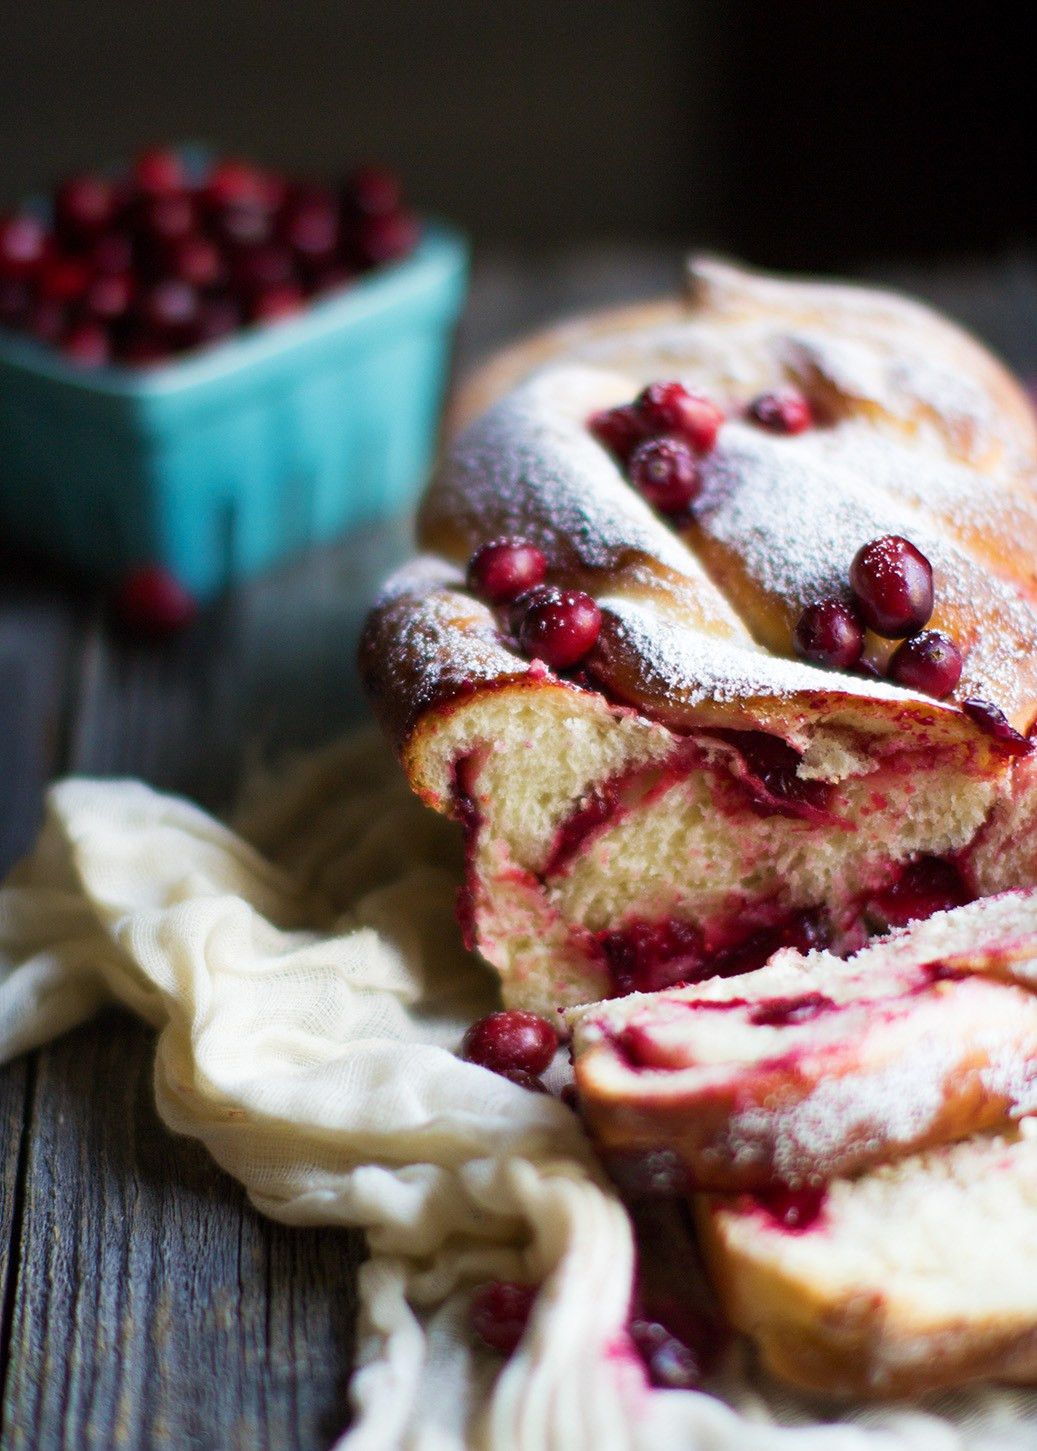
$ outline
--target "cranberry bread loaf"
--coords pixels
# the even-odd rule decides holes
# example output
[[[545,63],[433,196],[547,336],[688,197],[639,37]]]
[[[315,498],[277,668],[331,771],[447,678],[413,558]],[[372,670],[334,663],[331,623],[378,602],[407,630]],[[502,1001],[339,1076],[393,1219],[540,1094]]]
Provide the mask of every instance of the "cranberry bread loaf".
[[[1026,1118],[999,1136],[981,1135],[882,1166],[851,1179],[835,1179],[822,1190],[779,1195],[695,1196],[695,1212],[706,1264],[730,1324],[753,1337],[766,1369],[801,1387],[836,1395],[913,1395],[978,1379],[1037,1382],[1037,1119]]]
[[[500,973],[506,1003],[551,1015],[559,1007],[758,967],[781,945],[851,952],[872,934],[934,909],[1037,881],[1029,728],[1037,711],[1037,445],[1030,407],[1012,379],[973,340],[920,306],[873,290],[770,279],[708,261],[693,265],[684,299],[558,328],[496,362],[463,395],[457,414],[465,420],[426,496],[418,527],[424,555],[390,580],[365,629],[360,665],[373,706],[417,793],[464,826],[469,867],[460,910],[469,941]]]
[[[824,952],[781,951],[764,968],[733,978],[648,995],[636,994],[568,1011],[576,1081],[586,1127],[617,1179],[637,1192],[757,1189],[810,1186],[1037,1111],[1037,890],[988,898],[929,918],[869,945],[846,962]]]

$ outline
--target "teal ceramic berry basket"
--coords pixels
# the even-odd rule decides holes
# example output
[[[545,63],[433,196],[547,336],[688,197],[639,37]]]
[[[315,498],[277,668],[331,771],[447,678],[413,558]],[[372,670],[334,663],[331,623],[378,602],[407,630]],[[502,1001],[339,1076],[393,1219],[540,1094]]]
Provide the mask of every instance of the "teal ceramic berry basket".
[[[417,248],[406,258],[365,275],[341,292],[311,303],[299,316],[256,328],[158,367],[79,369],[48,348],[12,334],[0,334],[0,517],[9,540],[59,559],[104,582],[114,582],[142,563],[162,565],[201,599],[363,522],[397,513],[412,503],[430,464],[449,361],[450,344],[466,286],[467,250],[461,235],[442,225],[426,222]]]

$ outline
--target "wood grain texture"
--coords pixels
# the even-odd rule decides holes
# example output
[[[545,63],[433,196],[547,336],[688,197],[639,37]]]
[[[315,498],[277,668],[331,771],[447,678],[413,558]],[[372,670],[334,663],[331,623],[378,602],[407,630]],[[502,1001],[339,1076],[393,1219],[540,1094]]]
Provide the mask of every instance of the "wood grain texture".
[[[152,1036],[125,1016],[112,1014],[0,1073],[0,1444],[5,1448],[159,1451],[316,1450],[330,1446],[345,1425],[359,1238],[341,1231],[290,1230],[261,1219],[195,1143],[169,1136],[151,1107]],[[0,574],[0,852],[4,866],[26,845],[38,819],[44,781],[58,771],[136,775],[220,809],[230,802],[251,756],[311,746],[366,718],[352,666],[359,627],[378,582],[409,550],[409,524],[398,521],[366,531],[238,591],[167,648],[132,646],[112,635],[97,604],[25,572]],[[477,267],[460,349],[462,367],[519,333],[567,312],[658,294],[670,286],[680,263],[675,251],[584,250],[563,255],[490,259]],[[1037,285],[1032,267],[921,280],[1025,369],[1037,368]]]
[[[39,1055],[23,1203],[19,1282],[12,1315],[2,1441],[11,1451],[40,1447],[273,1448],[326,1445],[347,1421],[346,1378],[351,1357],[355,1270],[362,1250],[357,1237],[340,1231],[293,1231],[263,1220],[249,1208],[239,1187],[214,1167],[198,1144],[170,1136],[155,1116],[151,1096],[152,1035],[114,1013]]]

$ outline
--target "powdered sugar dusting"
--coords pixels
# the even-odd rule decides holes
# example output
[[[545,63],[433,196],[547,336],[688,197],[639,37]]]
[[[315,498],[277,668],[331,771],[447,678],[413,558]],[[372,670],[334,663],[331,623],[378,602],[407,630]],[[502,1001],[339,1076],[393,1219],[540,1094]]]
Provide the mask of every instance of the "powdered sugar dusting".
[[[1013,585],[995,578],[959,545],[934,531],[932,506],[924,511],[897,490],[897,483],[910,468],[910,453],[904,449],[892,472],[888,462],[898,451],[880,446],[874,437],[858,452],[856,433],[849,425],[794,438],[777,438],[744,424],[730,423],[722,430],[719,444],[703,463],[704,488],[696,516],[704,536],[727,547],[760,593],[750,625],[760,628],[776,609],[797,611],[814,599],[847,596],[849,564],[862,544],[885,533],[901,534],[921,549],[934,567],[937,604],[936,623],[945,617],[952,636],[966,630],[966,657],[962,693],[987,696],[1012,709],[1020,702],[1020,683],[1031,689],[1030,669],[1037,654],[1037,616]],[[949,489],[962,488],[958,469],[935,469],[930,461],[930,478],[950,476]],[[977,610],[997,625],[977,629]]]
[[[989,474],[947,459],[906,439],[893,447],[889,439],[860,428],[821,429],[801,440],[804,454],[813,455],[820,467],[850,466],[859,478],[869,481],[889,497],[968,544],[982,543],[993,534],[989,563],[995,568],[1006,550],[1010,557],[1020,545],[1032,556],[1037,545],[1037,506],[1031,489],[1021,489],[1002,474]]]
[[[782,282],[708,262],[694,268],[696,300],[685,321],[571,335],[571,361],[543,368],[477,420],[458,440],[432,488],[425,510],[426,532],[460,564],[485,539],[511,533],[528,536],[546,552],[553,581],[589,590],[612,611],[608,636],[590,670],[622,699],[649,712],[669,700],[683,708],[813,696],[817,712],[839,701],[922,700],[861,674],[820,671],[791,659],[791,628],[803,607],[817,598],[848,595],[848,567],[859,546],[884,533],[903,533],[932,561],[937,583],[933,627],[947,630],[965,654],[958,695],[990,698],[1025,730],[1037,688],[1037,618],[1026,596],[1037,593],[1037,500],[1031,478],[1011,468],[1034,469],[1034,436],[1012,411],[1010,386],[994,362],[960,331],[910,300],[853,287]],[[632,400],[645,380],[674,375],[721,401],[730,410],[716,447],[701,460],[703,491],[683,539],[646,504],[587,426],[594,411]],[[507,674],[526,667],[486,624],[446,629],[454,603],[433,621],[418,602],[407,645],[428,665],[426,699],[434,698],[435,652],[456,650],[464,675],[484,679],[492,655]],[[793,437],[778,437],[739,419],[752,394],[790,379],[821,388],[820,426]],[[927,700],[928,720],[946,708]]]
[[[819,597],[845,594],[849,565],[858,547],[884,531],[875,511],[853,496],[848,470],[816,465],[799,445],[799,438],[777,438],[742,423],[726,424],[717,447],[702,463],[703,490],[695,515],[703,534],[728,546],[760,591],[797,609]]]
[[[846,400],[868,404],[866,425],[888,433],[909,429],[922,434],[947,456],[983,460],[1000,455],[1011,470],[1034,470],[1035,430],[1023,411],[1004,409],[992,390],[1008,387],[1004,373],[965,332],[917,301],[887,292],[843,284],[770,278],[704,258],[693,261],[689,271],[694,301],[687,320],[621,330],[575,342],[570,356],[634,374],[642,382],[666,373],[718,393],[734,406],[743,405],[753,393],[792,380],[822,378]]]
[[[463,592],[463,578],[457,568],[431,556],[420,556],[390,577],[371,618],[369,633],[376,630],[382,652],[367,683],[375,694],[383,693],[385,681],[391,684],[390,706],[409,724],[425,709],[476,687],[530,674],[530,662],[502,642],[494,617],[487,607]]]
[[[922,433],[928,446],[947,444],[952,456],[960,452],[982,458],[994,447],[997,431],[997,417],[990,394],[971,376],[920,352],[900,335],[894,352],[887,338],[833,335],[819,330],[801,330],[789,335],[779,347],[792,374],[808,382],[813,374],[829,383],[844,400],[870,405],[869,424],[888,431],[890,426]]]
[[[795,1103],[783,1104],[777,1113],[769,1105],[734,1115],[729,1129],[733,1150],[737,1155],[739,1142],[754,1148],[762,1141],[769,1144],[775,1177],[793,1185],[807,1178],[830,1178],[851,1144],[871,1144],[875,1158],[889,1157],[897,1146],[911,1147],[928,1132],[944,1105],[947,1080],[960,1065],[961,1055],[959,1046],[930,1037],[914,1040],[910,1058],[895,1059],[867,1071],[819,1079],[809,1094]]]
[[[533,539],[555,565],[570,562],[595,571],[613,570],[636,550],[693,583],[707,626],[712,620],[727,634],[743,634],[739,619],[679,538],[628,485],[612,456],[596,441],[586,425],[593,412],[631,398],[637,386],[628,378],[580,367],[560,367],[541,374],[501,401],[463,434],[435,488],[437,506],[481,538],[514,533]]]
[[[950,1096],[961,1096],[956,1121],[961,1132],[997,1098],[1006,1117],[1032,1112],[1037,1096],[1037,997],[1010,982],[1013,961],[1037,947],[1037,890],[952,910],[872,945],[845,962],[823,951],[804,956],[788,949],[757,971],[692,987],[629,997],[570,1013],[578,1068],[586,1048],[612,1042],[617,1070],[607,1070],[608,1092],[628,1095],[641,1118],[651,1119],[656,1103],[665,1110],[658,1122],[660,1145],[686,1149],[698,1117],[707,1125],[704,1163],[719,1154],[735,1174],[769,1173],[792,1184],[845,1171],[847,1166],[912,1150],[940,1125]],[[666,1106],[683,1105],[682,1122],[671,1132]],[[721,1129],[714,1124],[717,1103],[731,1102]],[[945,959],[928,956],[935,944],[949,950]],[[963,965],[970,954],[990,975]],[[633,1067],[619,1069],[624,1054],[633,1052]]]
[[[926,700],[928,706],[951,713],[947,708],[882,681],[867,677],[824,671],[802,662],[693,632],[662,618],[644,606],[610,596],[603,596],[599,602],[610,618],[610,638],[623,653],[624,661],[637,671],[635,691],[644,696],[665,697],[690,708],[708,702],[736,704],[763,696],[790,701],[796,697],[831,701],[836,697],[880,701]]]

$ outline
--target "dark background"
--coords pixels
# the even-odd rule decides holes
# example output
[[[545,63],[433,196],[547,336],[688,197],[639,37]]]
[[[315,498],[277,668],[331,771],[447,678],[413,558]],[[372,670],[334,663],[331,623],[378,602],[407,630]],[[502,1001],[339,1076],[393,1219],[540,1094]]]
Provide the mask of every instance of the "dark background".
[[[467,225],[478,244],[552,245],[596,239],[705,243],[763,264],[847,269],[867,260],[997,253],[1037,239],[1034,7],[895,3],[760,3],[756,0],[266,0],[39,0],[4,7],[0,38],[0,200],[9,201],[67,170],[92,165],[161,139],[196,139],[296,170],[330,174],[361,158],[381,159],[402,169],[415,200]]]

